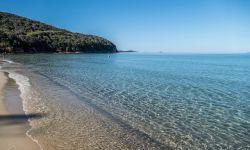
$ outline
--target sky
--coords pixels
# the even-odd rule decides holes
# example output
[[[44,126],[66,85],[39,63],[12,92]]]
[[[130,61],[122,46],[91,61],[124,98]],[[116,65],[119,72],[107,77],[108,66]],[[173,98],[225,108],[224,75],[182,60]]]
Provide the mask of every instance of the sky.
[[[191,52],[198,53],[237,53],[250,51],[250,0],[0,0],[0,11],[12,13],[33,19],[75,32],[98,35],[106,38],[116,44],[118,49],[123,50],[135,50],[144,52],[158,52],[160,51],[174,53],[187,53]]]

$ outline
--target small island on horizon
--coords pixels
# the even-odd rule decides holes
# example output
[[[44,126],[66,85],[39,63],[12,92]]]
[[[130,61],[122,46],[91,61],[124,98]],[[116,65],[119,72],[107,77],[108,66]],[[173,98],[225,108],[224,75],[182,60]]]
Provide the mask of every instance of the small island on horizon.
[[[89,35],[77,33],[75,33],[49,25],[23,17],[8,13],[4,12],[0,12],[0,53],[52,53],[56,52],[57,53],[114,53],[118,52],[116,45],[104,38],[93,35]]]
[[[121,53],[126,52],[138,52],[135,50],[119,50],[117,51]]]

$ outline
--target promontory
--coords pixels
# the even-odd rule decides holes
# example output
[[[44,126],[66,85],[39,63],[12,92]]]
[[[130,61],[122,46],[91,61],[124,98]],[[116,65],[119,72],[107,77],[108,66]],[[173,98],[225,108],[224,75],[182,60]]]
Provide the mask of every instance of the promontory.
[[[94,53],[113,53],[117,52],[116,46],[111,42],[106,39],[94,35],[90,35],[75,33],[62,29],[36,21],[27,18],[4,12],[0,12],[0,53],[6,52],[7,53],[31,53],[56,52],[69,53],[73,52]]]

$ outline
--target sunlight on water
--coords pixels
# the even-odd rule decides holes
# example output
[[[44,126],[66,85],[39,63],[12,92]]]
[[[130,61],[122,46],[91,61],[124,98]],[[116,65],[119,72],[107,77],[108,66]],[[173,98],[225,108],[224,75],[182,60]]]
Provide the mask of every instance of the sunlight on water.
[[[24,64],[31,70],[43,75],[56,82],[68,88],[76,95],[89,98],[93,104],[125,122],[129,125],[163,144],[176,148],[203,149],[226,149],[249,148],[250,134],[250,55],[168,55],[127,53],[129,54],[114,54],[110,56],[105,54],[89,54],[69,55],[49,54],[9,56],[12,60]]]

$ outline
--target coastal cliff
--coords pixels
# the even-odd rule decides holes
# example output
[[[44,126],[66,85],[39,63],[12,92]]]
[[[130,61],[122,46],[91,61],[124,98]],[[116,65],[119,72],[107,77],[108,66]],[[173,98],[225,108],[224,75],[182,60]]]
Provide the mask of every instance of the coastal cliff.
[[[74,33],[66,30],[57,28],[37,21],[32,20],[12,14],[3,12],[0,12],[0,53],[6,52],[7,53],[30,53],[53,52],[64,52],[62,53],[71,52],[99,53],[113,53],[117,52],[116,46],[111,42],[101,37],[96,36],[92,35],[87,35],[78,33]]]

